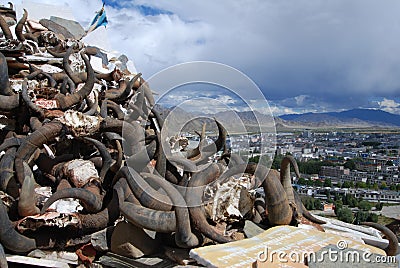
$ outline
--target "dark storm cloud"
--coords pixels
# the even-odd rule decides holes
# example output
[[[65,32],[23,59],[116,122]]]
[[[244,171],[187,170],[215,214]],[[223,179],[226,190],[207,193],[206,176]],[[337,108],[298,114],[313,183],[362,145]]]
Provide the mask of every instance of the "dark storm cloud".
[[[394,0],[379,1],[367,0],[240,0],[202,1],[188,0],[150,1],[138,0],[134,1],[111,1],[106,10],[109,18],[108,33],[113,48],[125,54],[134,61],[137,68],[147,77],[169,66],[187,61],[202,60],[215,61],[229,65],[243,72],[256,82],[268,100],[278,105],[276,109],[282,111],[286,108],[293,111],[299,111],[316,109],[335,110],[362,107],[380,107],[378,102],[388,103],[400,95],[400,1]],[[75,12],[78,21],[90,21],[97,6],[101,6],[101,1],[86,1],[70,0],[65,5],[79,7]],[[295,101],[304,98],[300,96],[305,96],[303,102]],[[374,98],[376,102],[371,103],[370,98]],[[145,6],[145,12],[139,8]]]

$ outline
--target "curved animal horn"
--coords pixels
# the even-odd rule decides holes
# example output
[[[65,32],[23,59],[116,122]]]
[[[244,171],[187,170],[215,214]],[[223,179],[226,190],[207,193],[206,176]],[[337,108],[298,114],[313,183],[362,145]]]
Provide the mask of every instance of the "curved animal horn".
[[[293,215],[293,211],[284,189],[280,181],[273,176],[267,176],[268,172],[267,168],[260,165],[258,165],[255,175],[258,176],[265,176],[262,186],[264,190],[265,196],[265,202],[267,207],[268,215],[268,219],[271,225],[288,225],[292,220]]]
[[[129,202],[125,202],[120,205],[120,211],[127,219],[131,223],[142,228],[164,233],[169,233],[177,231],[175,211],[161,211],[155,210],[138,205]]]
[[[5,150],[11,147],[13,147],[20,146],[22,142],[22,139],[17,137],[12,137],[5,139],[1,145],[0,146],[0,152]]]
[[[361,222],[362,225],[364,225],[372,227],[378,230],[384,234],[388,240],[389,242],[388,246],[385,248],[384,249],[387,255],[390,256],[394,256],[398,254],[399,247],[398,244],[399,242],[396,235],[388,228],[387,227],[377,223],[371,222]]]
[[[293,190],[291,177],[290,170],[290,164],[292,164],[295,170],[297,176],[300,178],[299,172],[296,160],[291,156],[285,156],[282,161],[281,164],[280,176],[280,180],[286,193],[288,200],[292,205],[293,205],[297,204],[295,202]]]
[[[300,197],[297,191],[293,191],[296,204],[297,213],[300,215],[301,215],[310,221],[319,224],[326,224],[326,222],[315,217],[307,210],[302,202]]]
[[[15,157],[17,149],[18,148],[12,147],[6,151],[6,154],[1,158],[0,163],[0,190],[5,192],[9,194],[15,198],[19,196],[19,190],[16,181],[14,177],[14,169]]]
[[[89,99],[87,96],[86,99],[85,97],[87,104],[88,102],[89,110],[83,113],[86,115],[90,115],[91,116],[98,112],[99,102],[98,92],[95,90],[93,91],[94,95],[94,102],[90,102],[89,104]]]
[[[0,26],[4,35],[7,40],[12,40],[13,38],[13,36],[9,27],[9,26],[3,17],[4,16],[0,16]]]
[[[169,197],[165,195],[160,193],[148,184],[144,178],[138,173],[134,169],[124,166],[119,170],[115,176],[114,181],[116,181],[121,178],[125,178],[130,188],[135,196],[140,202],[144,206],[155,210],[168,211],[172,209],[172,203]]]
[[[4,249],[1,243],[0,244],[0,267],[4,268],[8,268],[8,266],[6,256],[4,250]]]
[[[30,135],[24,139],[21,145],[18,149],[16,154],[16,158],[20,158],[25,161],[27,161],[35,151],[37,149],[43,146],[43,144],[48,143],[55,139],[61,131],[63,126],[60,122],[54,120],[44,125],[35,131]]]
[[[200,138],[198,146],[195,148],[187,151],[186,157],[189,159],[194,160],[195,160],[200,156],[201,152],[201,150],[203,146],[205,139],[206,123],[204,123],[202,127],[202,130],[200,134],[199,133],[199,138]]]
[[[22,85],[22,89],[21,94],[23,99],[25,103],[30,109],[39,114],[40,118],[44,118],[44,110],[36,105],[32,101],[29,97],[27,91],[27,80],[26,77],[23,81]]]
[[[97,195],[85,189],[81,188],[68,188],[59,190],[49,197],[43,206],[41,210],[41,214],[45,213],[46,210],[56,201],[60,199],[67,198],[75,198],[81,200],[84,208],[90,213],[99,212],[102,207],[102,202]]]
[[[9,96],[14,95],[14,94],[10,86],[7,61],[5,57],[0,51],[0,95],[4,95]]]
[[[215,123],[217,124],[218,130],[218,136],[217,140],[213,143],[206,146],[202,148],[200,153],[201,157],[193,161],[194,163],[198,164],[203,162],[209,158],[207,157],[209,157],[221,150],[225,145],[227,136],[227,131],[219,121],[215,119]]]
[[[125,179],[121,177],[121,179],[117,181],[113,187],[112,192],[112,199],[108,204],[106,208],[99,212],[94,214],[81,214],[79,213],[75,214],[79,221],[79,227],[82,229],[83,233],[92,233],[99,230],[103,229],[109,226],[113,225],[120,215],[120,211],[119,206],[126,200],[130,200],[132,196],[128,186]]]
[[[285,156],[281,163],[280,180],[283,186],[285,191],[288,198],[289,203],[295,208],[298,215],[301,215],[312,222],[319,224],[325,224],[326,222],[316,218],[307,210],[302,202],[300,197],[297,192],[293,190],[290,172],[290,163],[294,168],[294,170],[297,177],[300,178],[300,174],[296,160],[291,156]]]
[[[123,90],[120,89],[117,94],[115,94],[112,98],[108,98],[110,99],[119,102],[126,100],[131,93],[133,87],[136,81],[140,78],[142,74],[140,73],[138,73],[132,78]],[[107,97],[107,92],[106,95]]]
[[[122,110],[118,104],[110,100],[105,99],[104,101],[106,104],[106,108],[109,109],[114,112],[117,118],[121,120],[123,120],[125,116],[124,112]]]
[[[19,215],[24,217],[39,214],[40,210],[39,209],[36,205],[36,200],[34,188],[35,188],[35,182],[33,174],[29,166],[26,162],[23,162],[24,173],[24,177],[25,177],[22,185],[21,190],[20,196],[18,204],[18,211]]]
[[[100,154],[102,158],[102,167],[99,175],[102,183],[103,183],[105,177],[108,171],[113,163],[113,159],[112,159],[111,155],[104,144],[98,140],[87,137],[84,137],[84,139],[90,142],[96,147]]]
[[[163,178],[153,174],[146,173],[147,180],[159,186],[166,192],[173,202],[175,207],[176,227],[175,240],[176,244],[180,247],[187,248],[191,248],[199,245],[199,239],[191,231],[189,213],[185,200],[179,191],[170,183]]]
[[[70,46],[65,53],[63,59],[63,67],[66,73],[76,85],[77,84],[84,82],[83,81],[76,73],[74,73],[69,63],[69,58],[73,51],[73,46]]]
[[[189,207],[189,211],[194,225],[199,231],[207,237],[219,243],[225,243],[233,241],[233,239],[229,237],[224,236],[217,231],[216,228],[208,224],[205,214],[204,206],[200,205],[203,194],[203,192],[198,191],[198,187],[207,185],[213,181],[218,177],[219,173],[219,168],[217,164],[211,164],[210,166],[203,170],[193,175],[189,182],[185,198],[187,203]]]
[[[26,40],[22,32],[23,31],[23,27],[26,22],[28,15],[28,13],[26,9],[23,9],[24,13],[22,17],[18,22],[15,28],[15,33],[19,41],[24,42]]]
[[[17,253],[25,253],[37,248],[35,240],[26,237],[18,233],[15,229],[13,225],[10,221],[8,216],[7,211],[2,201],[0,203],[0,243],[7,249]]]
[[[94,71],[90,63],[88,58],[85,56],[83,52],[80,53],[80,54],[84,61],[86,66],[87,72],[87,79],[85,85],[78,91],[70,95],[66,96],[62,94],[56,95],[56,99],[58,102],[60,109],[64,110],[70,108],[70,107],[79,103],[87,96],[89,95],[92,90],[94,85],[95,79]]]

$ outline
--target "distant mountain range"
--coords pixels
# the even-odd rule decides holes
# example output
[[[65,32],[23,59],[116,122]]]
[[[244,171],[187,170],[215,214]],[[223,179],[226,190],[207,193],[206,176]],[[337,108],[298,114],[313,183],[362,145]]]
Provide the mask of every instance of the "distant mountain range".
[[[283,121],[309,124],[338,125],[349,126],[354,125],[354,127],[361,126],[365,126],[366,127],[370,126],[387,127],[400,127],[400,115],[389,113],[381,110],[365,109],[354,109],[346,111],[338,112],[314,113],[294,114],[290,114],[279,116],[279,118],[285,120]]]
[[[203,124],[207,123],[207,130],[216,129],[213,118],[217,119],[232,133],[236,132],[238,133],[243,132],[243,126],[251,132],[260,130],[259,126],[269,128],[275,124],[276,129],[283,131],[294,129],[300,129],[309,128],[313,129],[330,128],[400,128],[400,115],[392,114],[381,110],[363,109],[355,109],[339,112],[314,113],[292,114],[288,114],[273,118],[270,116],[262,114],[256,111],[254,113],[246,111],[242,112],[229,111],[219,112],[215,114],[192,114],[176,107],[167,108],[159,107],[159,110],[164,118],[168,117],[168,126],[182,128],[182,130],[191,132],[195,130],[200,131]],[[193,121],[190,118],[199,118]],[[176,112],[170,114],[173,109]]]

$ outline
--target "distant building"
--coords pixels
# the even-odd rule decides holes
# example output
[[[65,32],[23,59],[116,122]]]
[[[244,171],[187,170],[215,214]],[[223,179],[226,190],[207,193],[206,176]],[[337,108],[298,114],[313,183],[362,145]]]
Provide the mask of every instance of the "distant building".
[[[324,208],[323,211],[326,212],[330,212],[334,211],[335,207],[334,204],[330,203],[326,204],[324,204]]]
[[[321,168],[320,175],[324,177],[332,177],[339,178],[343,175],[348,175],[350,174],[350,170],[346,168],[343,167],[345,166],[322,166]]]

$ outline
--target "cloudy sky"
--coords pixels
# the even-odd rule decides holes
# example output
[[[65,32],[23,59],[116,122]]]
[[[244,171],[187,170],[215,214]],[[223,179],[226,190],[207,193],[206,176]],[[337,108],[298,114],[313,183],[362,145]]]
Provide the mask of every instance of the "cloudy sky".
[[[400,114],[400,0],[377,1],[365,0],[227,0],[213,1],[209,0],[127,1],[107,0],[105,6],[109,23],[106,30],[113,48],[125,54],[134,61],[136,68],[147,78],[169,66],[189,61],[214,61],[232,66],[245,74],[257,84],[268,101],[274,114],[305,112],[337,111],[354,108],[379,108],[389,112]],[[60,0],[59,4],[73,9],[75,18],[86,28],[103,3],[98,0]],[[233,99],[220,96],[220,100],[232,103]],[[35,0],[35,2],[50,3],[54,1]]]

